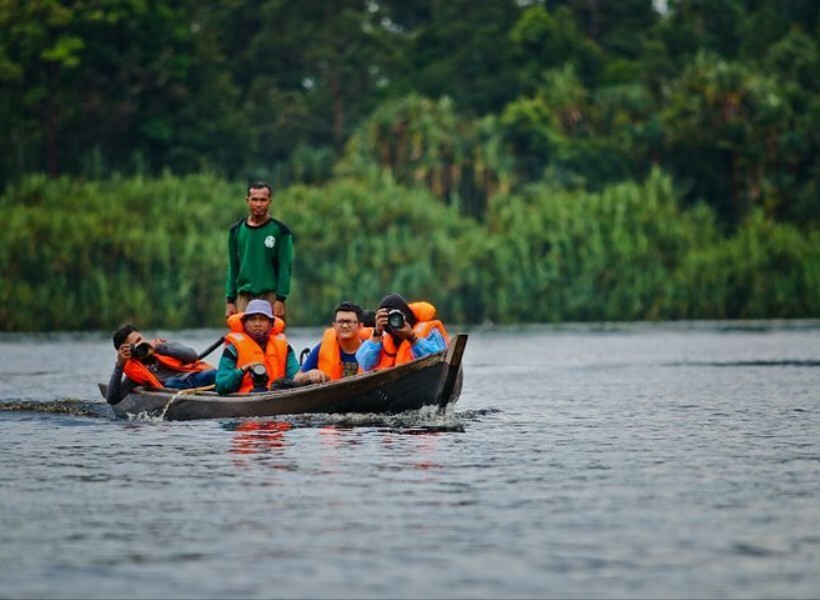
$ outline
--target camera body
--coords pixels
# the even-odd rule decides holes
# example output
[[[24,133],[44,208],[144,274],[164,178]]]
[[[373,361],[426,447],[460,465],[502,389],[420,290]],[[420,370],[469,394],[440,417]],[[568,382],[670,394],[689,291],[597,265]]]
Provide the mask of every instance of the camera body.
[[[249,370],[254,392],[260,392],[267,391],[269,378],[268,374],[264,365],[257,363],[252,366]]]
[[[149,355],[151,348],[150,344],[146,341],[142,341],[136,344],[132,344],[130,348],[132,357],[138,360],[143,360]]]
[[[405,317],[402,311],[398,309],[391,309],[388,313],[388,324],[389,328],[394,330],[398,330],[403,328],[405,324]]]

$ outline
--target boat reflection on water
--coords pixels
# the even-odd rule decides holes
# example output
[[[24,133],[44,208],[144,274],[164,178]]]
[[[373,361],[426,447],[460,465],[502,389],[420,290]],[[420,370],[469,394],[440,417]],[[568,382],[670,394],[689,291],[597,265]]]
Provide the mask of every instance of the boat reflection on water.
[[[285,432],[293,428],[292,424],[286,421],[272,420],[259,421],[255,420],[246,420],[242,421],[235,421],[224,424],[226,430],[235,432],[229,451],[234,454],[257,454],[277,450],[281,451],[286,445]]]
[[[255,419],[229,421],[222,424],[222,428],[233,433],[229,449],[236,466],[245,467],[250,465],[249,460],[260,460],[271,468],[285,470],[299,469],[299,463],[315,459],[319,461],[318,472],[331,474],[343,471],[343,463],[353,457],[347,449],[366,446],[374,443],[394,459],[399,457],[399,463],[406,468],[435,471],[441,468],[439,452],[442,435],[464,431],[463,426],[456,424],[422,426],[417,421],[418,417],[405,416],[406,422],[397,426],[396,417],[382,417],[381,422],[372,414],[367,427],[350,424],[350,416],[337,418],[338,422],[327,423],[331,415],[325,415],[323,419],[310,419],[307,415],[300,417],[290,416],[291,420]],[[317,444],[313,446],[315,453],[298,457],[291,454],[292,443],[287,434],[292,430],[306,427],[318,433]]]

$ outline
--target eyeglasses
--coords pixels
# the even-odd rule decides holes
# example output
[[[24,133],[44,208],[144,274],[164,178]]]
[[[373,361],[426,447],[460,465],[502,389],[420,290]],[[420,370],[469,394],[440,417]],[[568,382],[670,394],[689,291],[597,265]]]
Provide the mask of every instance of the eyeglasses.
[[[339,326],[354,326],[360,322],[358,320],[342,319],[338,319],[340,320],[335,320],[334,323],[335,324]]]

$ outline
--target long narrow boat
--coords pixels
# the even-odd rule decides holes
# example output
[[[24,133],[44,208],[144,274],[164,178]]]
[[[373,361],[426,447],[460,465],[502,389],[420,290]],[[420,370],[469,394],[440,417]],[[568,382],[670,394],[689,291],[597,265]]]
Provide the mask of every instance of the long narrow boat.
[[[267,392],[221,396],[212,391],[198,391],[136,388],[120,402],[112,407],[115,415],[120,418],[139,416],[160,417],[167,420],[184,420],[218,418],[260,417],[309,413],[381,413],[392,414],[429,407],[436,407],[441,410],[456,402],[460,394],[462,378],[461,361],[467,340],[467,334],[459,334],[453,337],[447,349],[393,368],[361,374],[335,381]],[[100,384],[100,390],[104,397],[107,385]]]

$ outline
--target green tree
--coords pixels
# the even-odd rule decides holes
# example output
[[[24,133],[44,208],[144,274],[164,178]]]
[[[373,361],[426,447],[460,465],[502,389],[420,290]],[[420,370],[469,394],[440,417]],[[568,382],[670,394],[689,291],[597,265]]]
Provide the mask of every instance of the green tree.
[[[709,52],[725,58],[735,58],[738,54],[744,15],[743,0],[723,0],[716,2],[709,0],[667,0],[668,12],[665,18],[659,20],[656,28],[652,35],[662,40],[668,56],[672,60],[676,70],[680,71],[700,52]]]
[[[764,61],[764,70],[775,79],[788,107],[788,128],[777,140],[776,154],[771,165],[771,192],[768,204],[778,218],[805,226],[820,223],[820,205],[817,201],[820,178],[820,44],[817,37],[812,38],[795,26],[782,38],[768,49]]]
[[[28,171],[46,171],[52,176],[65,172],[83,172],[96,177],[116,170],[158,172],[164,168],[185,172],[210,169],[235,170],[246,128],[234,107],[237,95],[214,44],[212,23],[197,2],[104,2],[64,3],[48,0],[25,2],[8,1],[0,5],[0,51],[4,91],[2,132],[7,139],[15,140],[17,152],[2,165],[7,179]]]
[[[572,11],[580,29],[608,55],[629,61],[638,57],[641,52],[644,37],[658,18],[651,0],[620,0],[616,2],[608,2],[604,0],[569,0],[565,2]]]
[[[413,2],[415,9],[396,10],[395,15],[406,42],[406,55],[399,65],[401,71],[390,73],[391,95],[402,97],[414,93],[431,98],[450,97],[468,117],[496,112],[517,94],[516,76],[509,33],[518,18],[521,9],[511,0],[488,2],[476,2],[472,0],[426,0]],[[388,6],[395,6],[398,2],[391,2]]]
[[[706,199],[716,207],[721,218],[728,224],[738,224],[752,207],[766,205],[768,166],[775,162],[778,139],[787,130],[787,107],[775,81],[747,65],[720,60],[713,55],[702,53],[671,87],[663,113],[663,119],[667,140],[665,162],[677,177],[690,187],[690,198]]]
[[[375,107],[400,41],[397,35],[381,23],[385,16],[379,5],[358,0],[321,1],[297,3],[281,0],[268,0],[262,3],[238,2],[223,11],[222,18],[227,25],[222,43],[225,53],[231,55],[231,66],[237,82],[246,93],[243,109],[250,115],[258,133],[258,161],[286,160],[292,148],[300,144],[311,147],[331,147],[338,151],[359,119]]]
[[[606,184],[645,176],[656,161],[654,157],[660,144],[659,134],[651,120],[655,107],[653,100],[641,85],[606,86],[591,91],[582,84],[573,65],[567,63],[563,68],[546,72],[535,96],[518,99],[507,106],[501,120],[505,137],[513,151],[522,181],[535,182],[545,178],[564,187],[585,186],[591,189],[599,189]]]
[[[2,113],[0,134],[15,151],[4,155],[0,177],[9,177],[12,173],[43,168],[55,176],[60,168],[60,146],[65,122],[71,118],[79,103],[76,86],[70,84],[82,62],[83,38],[75,31],[75,25],[82,18],[76,9],[51,0],[36,0],[28,1],[8,0],[0,4],[0,74]]]
[[[566,8],[560,8],[553,14],[544,7],[537,5],[525,9],[511,30],[510,34],[519,88],[523,93],[531,93],[540,88],[546,71],[562,68],[566,64],[572,64],[580,79],[590,85],[594,83],[601,68],[603,56],[597,45],[579,31],[572,13]]]
[[[456,110],[454,102],[446,97],[436,101],[412,95],[382,105],[349,138],[345,151],[336,168],[336,175],[363,177],[377,176],[410,187],[424,187],[446,204],[457,206],[464,213],[478,219],[484,219],[488,205],[496,195],[509,192],[514,184],[514,163],[503,139],[503,130],[494,116],[473,120],[463,118]]]
[[[87,46],[86,67],[82,72],[83,112],[74,129],[78,143],[77,154],[83,156],[83,148],[93,148],[104,162],[103,171],[144,171],[155,175],[165,168],[180,173],[214,170],[230,175],[239,168],[248,128],[244,116],[235,108],[239,95],[216,42],[218,22],[214,20],[213,9],[204,8],[194,0],[171,3],[156,1],[101,3],[106,12],[86,6],[91,16],[82,30],[83,39],[92,40]]]

